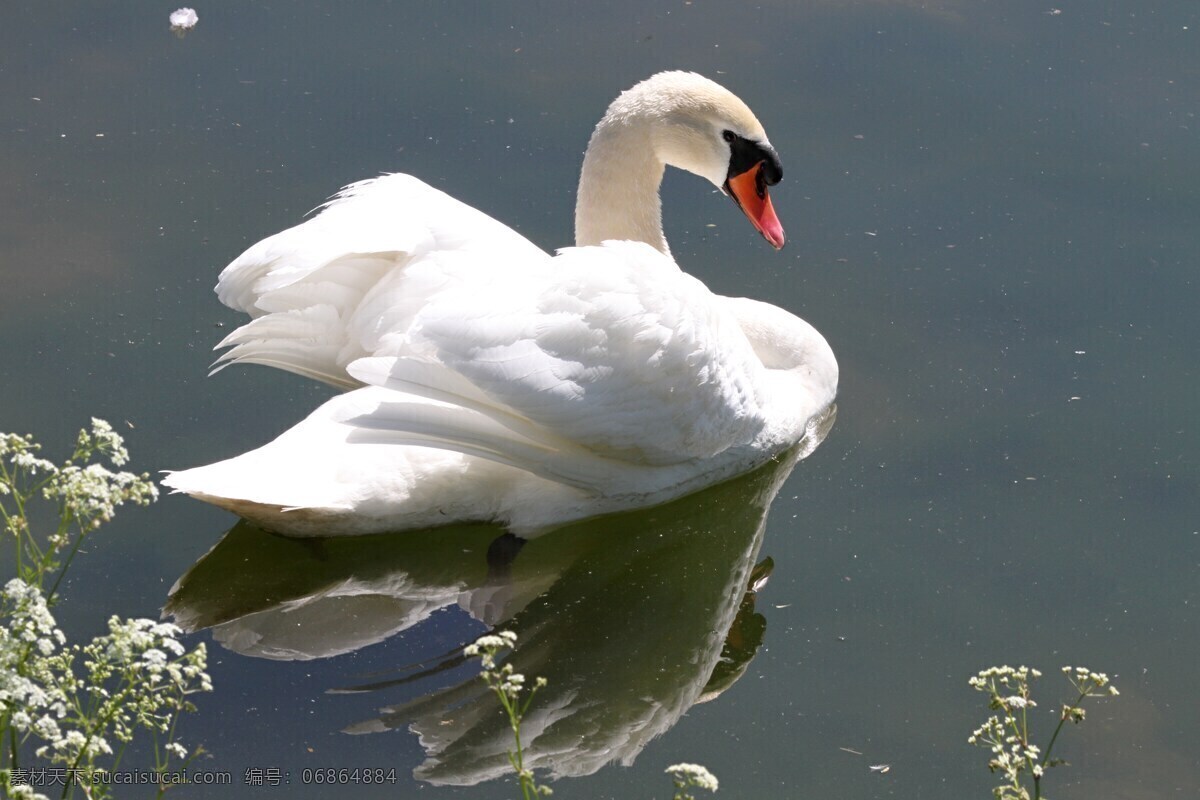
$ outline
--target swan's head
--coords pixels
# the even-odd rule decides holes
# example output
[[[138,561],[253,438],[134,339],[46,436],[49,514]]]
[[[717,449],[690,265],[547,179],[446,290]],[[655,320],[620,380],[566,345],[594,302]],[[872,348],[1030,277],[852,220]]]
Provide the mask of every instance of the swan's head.
[[[619,123],[648,125],[651,144],[659,160],[705,178],[733,198],[758,231],[777,249],[785,245],[784,231],[774,211],[767,188],[781,181],[782,169],[778,155],[769,142],[762,126],[744,102],[720,85],[695,73],[675,71],[657,74],[626,91],[611,105],[605,120]]]

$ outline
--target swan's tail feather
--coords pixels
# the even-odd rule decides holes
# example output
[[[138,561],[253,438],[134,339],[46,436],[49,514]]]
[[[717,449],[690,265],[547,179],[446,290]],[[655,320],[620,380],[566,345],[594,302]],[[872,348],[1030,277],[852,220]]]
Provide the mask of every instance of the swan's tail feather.
[[[184,493],[247,517],[247,504],[273,506],[284,512],[301,510],[331,513],[352,511],[351,503],[323,498],[316,502],[311,495],[296,492],[290,487],[262,486],[261,476],[265,473],[264,465],[252,459],[241,461],[237,457],[221,462],[183,470],[165,471],[159,482],[173,493]]]

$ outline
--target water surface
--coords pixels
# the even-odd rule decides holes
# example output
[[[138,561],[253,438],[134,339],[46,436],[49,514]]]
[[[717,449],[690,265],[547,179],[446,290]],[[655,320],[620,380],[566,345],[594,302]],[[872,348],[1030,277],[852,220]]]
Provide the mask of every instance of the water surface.
[[[408,171],[503,220],[548,249],[569,243],[578,165],[592,125],[616,92],[662,68],[692,68],[724,83],[754,107],[784,161],[785,180],[772,194],[791,241],[774,254],[727,201],[694,176],[669,175],[664,188],[667,233],[677,260],[718,292],[768,299],[805,317],[828,337],[842,366],[838,425],[778,490],[753,561],[771,557],[775,569],[754,603],[766,630],[740,678],[641,748],[633,763],[556,783],[556,797],[665,797],[667,764],[700,761],[722,778],[721,797],[984,797],[990,789],[983,755],[964,742],[985,714],[965,679],[993,663],[1041,666],[1045,709],[1055,706],[1058,666],[1084,664],[1114,675],[1122,697],[1098,707],[1063,743],[1072,767],[1051,776],[1055,799],[1189,797],[1200,783],[1194,691],[1198,591],[1196,295],[1200,14],[1191,2],[1079,4],[864,0],[855,2],[537,4],[261,3],[199,7],[200,25],[182,40],[166,31],[170,7],[150,4],[11,3],[0,12],[0,359],[0,429],[33,432],[59,455],[90,415],[109,418],[125,432],[139,470],[208,463],[264,442],[306,415],[329,390],[262,368],[233,369],[206,379],[211,346],[239,321],[209,291],[220,268],[256,239],[291,225],[343,184],[385,171]],[[326,693],[455,648],[482,626],[452,607],[395,636],[343,655],[291,662],[245,656],[211,641],[215,694],[203,698],[183,737],[212,751],[204,766],[233,772],[234,790],[189,790],[188,797],[329,796],[294,779],[304,767],[397,767],[399,784],[357,791],[365,796],[514,797],[508,782],[438,789],[410,777],[426,754],[404,729],[354,737],[340,731],[419,695],[412,686],[354,694]],[[180,496],[124,513],[77,560],[60,614],[75,637],[99,632],[108,614],[157,615],[172,585],[235,524],[232,516]],[[593,617],[567,618],[554,630],[558,648],[621,648],[619,634]],[[243,785],[249,767],[290,770],[287,790]],[[637,603],[614,605],[612,618],[633,626]],[[646,615],[661,609],[661,586],[643,590]]]

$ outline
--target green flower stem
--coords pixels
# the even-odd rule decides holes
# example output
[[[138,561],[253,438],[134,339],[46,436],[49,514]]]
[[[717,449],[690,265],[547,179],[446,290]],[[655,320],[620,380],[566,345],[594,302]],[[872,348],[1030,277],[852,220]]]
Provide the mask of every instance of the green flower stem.
[[[161,798],[167,790],[161,778],[166,771],[170,759],[170,752],[164,747],[161,752],[158,745],[157,732],[154,736],[155,750],[155,771],[159,776],[157,787],[156,798]],[[166,737],[166,746],[174,741],[175,728],[182,710],[177,706],[172,714]],[[165,754],[160,760],[160,752]]]
[[[53,601],[59,586],[71,563],[80,548],[84,538],[83,530],[81,530],[65,560],[59,568],[54,582],[46,596],[47,603],[49,604]]]
[[[530,800],[536,798],[536,794],[530,795],[530,780],[527,776],[523,762],[523,747],[520,736],[520,722],[524,711],[528,706],[528,701],[520,711],[515,706],[507,694],[489,677],[487,681],[490,687],[499,700],[509,720],[510,727],[513,732],[516,751],[509,753],[510,762],[518,776],[524,800]]]
[[[1049,761],[1050,755],[1056,741],[1068,718],[1068,714],[1064,713],[1060,715],[1060,720],[1051,737],[1047,746],[1045,754],[1041,764],[1044,767]],[[1083,690],[1077,699],[1073,702],[1073,707],[1079,706],[1088,695],[1088,690]]]
[[[1034,784],[1034,800],[1040,800],[1040,777],[1033,770],[1034,765],[1031,758],[1028,753],[1029,738],[1028,731],[1028,710],[1029,706],[1027,702],[1021,710],[1022,743],[1026,765],[1032,775]],[[1028,701],[1030,693],[1027,686],[1023,686],[1022,697]]]
[[[18,742],[15,728],[10,726],[11,714],[6,714],[3,719],[4,727],[8,729],[9,735],[9,743],[10,747],[9,752],[9,763],[12,769],[16,769],[19,767],[18,758]]]
[[[515,750],[508,750],[507,757],[518,778],[524,800],[535,800],[540,796],[551,795],[550,787],[537,785],[533,772],[524,766],[524,748],[520,733],[521,722],[531,703],[537,688],[546,684],[543,678],[536,678],[532,687],[525,685],[525,676],[514,672],[512,664],[496,665],[496,658],[501,651],[513,649],[517,635],[509,630],[481,637],[463,650],[466,657],[479,657],[483,667],[481,678],[497,698],[506,716],[514,738]],[[521,695],[526,692],[523,702]]]
[[[98,731],[106,729],[108,724],[119,709],[122,701],[131,693],[134,687],[131,682],[110,705],[111,709],[104,718],[96,721],[87,731],[85,741],[68,770],[68,774],[73,774],[73,770],[78,769],[81,760],[87,753],[91,743]],[[73,785],[69,781],[64,787],[61,797],[64,800],[68,797]]]

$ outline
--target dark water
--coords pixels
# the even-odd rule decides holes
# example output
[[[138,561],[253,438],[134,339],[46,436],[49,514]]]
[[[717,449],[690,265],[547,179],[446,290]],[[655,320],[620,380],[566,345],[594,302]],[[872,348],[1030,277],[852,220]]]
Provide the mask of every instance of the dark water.
[[[238,321],[209,291],[219,269],[255,239],[293,224],[342,184],[384,171],[408,171],[501,219],[547,248],[569,243],[577,168],[592,125],[617,91],[662,68],[692,68],[728,85],[754,108],[784,160],[786,180],[772,193],[791,242],[777,255],[700,179],[672,174],[664,184],[667,233],[678,261],[720,293],[766,298],[802,315],[828,336],[842,366],[838,421],[825,444],[786,479],[760,531],[762,486],[743,484],[675,511],[583,529],[515,556],[511,582],[529,635],[528,669],[611,698],[592,723],[616,756],[636,762],[556,783],[556,797],[669,797],[666,765],[695,760],[722,778],[721,797],[988,797],[987,759],[964,740],[986,714],[965,680],[987,665],[1027,663],[1042,668],[1043,731],[1061,690],[1057,667],[1082,664],[1109,672],[1123,692],[1061,741],[1071,765],[1048,779],[1054,799],[1192,797],[1200,784],[1195,664],[1200,663],[1196,284],[1200,207],[1200,13],[1193,2],[1070,4],[966,1],[694,3],[211,4],[186,39],[167,32],[168,5],[10,2],[0,12],[0,430],[32,431],[58,455],[92,414],[124,430],[139,470],[203,464],[262,443],[304,416],[327,392],[294,377],[252,367],[205,378],[212,345]],[[402,666],[448,652],[482,628],[452,603],[422,624],[353,653],[296,662],[253,658],[210,644],[214,684],[182,737],[212,751],[201,767],[232,772],[234,790],[186,790],[181,797],[330,796],[329,788],[299,784],[304,767],[396,767],[398,784],[355,790],[355,796],[515,797],[511,782],[439,789],[409,777],[425,753],[406,729],[350,737],[341,730],[468,677],[463,668],[358,695],[326,690],[387,680]],[[156,616],[173,582],[222,538],[235,519],[184,497],[167,497],[150,509],[125,511],[76,562],[61,617],[75,637],[98,632],[109,613]],[[324,586],[388,586],[390,545],[297,546],[238,530],[213,555],[235,583],[209,593],[208,621],[260,611]],[[770,556],[774,568],[739,636],[762,639],[728,681],[656,739],[634,742],[632,701],[679,710],[699,697],[750,568]],[[457,587],[486,604],[488,532],[462,531],[457,566],[404,562],[434,609]],[[336,596],[305,617],[362,639],[418,613],[394,600],[344,600]],[[275,766],[293,777],[288,788],[244,786],[245,770]]]

